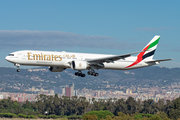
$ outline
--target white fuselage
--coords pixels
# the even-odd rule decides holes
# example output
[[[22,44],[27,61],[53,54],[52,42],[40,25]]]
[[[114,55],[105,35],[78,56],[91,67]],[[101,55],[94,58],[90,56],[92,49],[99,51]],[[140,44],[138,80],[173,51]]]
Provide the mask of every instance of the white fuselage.
[[[74,60],[79,60],[84,61],[101,58],[113,56],[114,55],[98,54],[94,54],[80,53],[66,52],[62,52],[44,51],[40,51],[26,50],[22,50],[24,51],[20,51],[14,52],[9,54],[9,56],[6,56],[6,60],[12,63],[17,64],[23,65],[38,66],[48,66],[66,68],[71,68],[71,66],[69,63]],[[106,62],[104,63],[104,67],[100,69],[106,69],[123,70],[132,69],[149,66],[151,65],[155,65],[154,63],[152,64],[147,64],[147,63],[142,61],[139,63],[129,68],[125,68],[136,61],[137,57],[135,56],[132,56],[122,59],[112,62]]]

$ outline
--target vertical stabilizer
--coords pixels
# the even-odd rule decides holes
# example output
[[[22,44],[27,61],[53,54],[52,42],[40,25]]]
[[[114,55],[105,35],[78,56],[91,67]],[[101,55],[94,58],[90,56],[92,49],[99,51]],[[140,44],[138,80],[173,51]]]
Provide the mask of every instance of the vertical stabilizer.
[[[157,35],[155,36],[154,37],[146,46],[142,51],[145,51],[143,55],[142,56],[142,60],[152,60],[156,49],[160,38],[161,37]]]
[[[127,68],[131,67],[139,63],[143,60],[148,61],[152,60],[156,49],[160,38],[160,36],[156,35],[157,36],[153,36],[155,37],[146,45],[142,51],[143,52],[140,52],[137,56],[137,58],[135,62],[130,65],[125,68]]]

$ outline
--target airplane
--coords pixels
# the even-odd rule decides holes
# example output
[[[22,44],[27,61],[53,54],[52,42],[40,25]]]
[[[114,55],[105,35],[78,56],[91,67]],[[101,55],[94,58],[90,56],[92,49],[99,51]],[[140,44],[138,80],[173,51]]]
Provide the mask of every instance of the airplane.
[[[9,62],[13,63],[17,68],[17,72],[20,72],[20,68],[19,70],[20,65],[39,66],[49,66],[49,70],[52,72],[61,72],[67,68],[70,68],[74,70],[76,70],[79,72],[75,72],[75,76],[85,77],[85,74],[80,71],[84,70],[88,70],[87,74],[90,75],[94,76],[98,76],[99,75],[95,70],[101,69],[122,70],[127,70],[156,65],[163,61],[168,61],[173,59],[165,59],[157,60],[153,59],[154,54],[158,44],[160,37],[161,36],[156,35],[143,49],[142,51],[125,54],[119,55],[96,54],[84,53],[79,53],[67,52],[63,51],[61,52],[45,51],[25,50],[13,52],[4,58]],[[131,56],[135,54],[139,54],[136,56]]]

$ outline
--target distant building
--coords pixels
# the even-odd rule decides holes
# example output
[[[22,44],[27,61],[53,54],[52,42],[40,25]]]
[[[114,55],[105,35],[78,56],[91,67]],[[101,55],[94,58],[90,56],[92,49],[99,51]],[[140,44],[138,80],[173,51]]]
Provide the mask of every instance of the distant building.
[[[79,95],[78,94],[78,91],[76,89],[75,91],[75,96]]]
[[[66,87],[65,90],[66,96],[71,97],[71,88],[70,87]]]
[[[131,89],[127,89],[126,92],[126,94],[132,94],[132,90]]]
[[[32,89],[32,91],[35,91],[35,86],[33,86]]]
[[[58,94],[65,95],[65,88],[53,87],[54,93],[54,94]]]
[[[4,95],[2,94],[0,94],[0,100],[3,99],[4,99]]]
[[[54,90],[50,90],[49,93],[52,95],[54,95]]]
[[[66,96],[70,97],[75,96],[74,84],[70,84],[72,85],[66,86],[65,91]]]
[[[40,91],[43,92],[44,90],[42,87]]]

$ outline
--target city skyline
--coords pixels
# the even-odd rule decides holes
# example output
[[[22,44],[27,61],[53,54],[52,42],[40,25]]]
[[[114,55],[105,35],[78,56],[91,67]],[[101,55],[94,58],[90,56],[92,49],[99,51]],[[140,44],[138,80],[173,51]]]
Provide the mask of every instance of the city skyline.
[[[121,90],[97,90],[87,89],[85,88],[81,90],[75,90],[74,89],[74,84],[70,84],[65,87],[59,86],[61,87],[56,87],[56,89],[64,89],[65,91],[61,93],[62,92],[58,93],[55,93],[56,90],[51,89],[47,90],[42,89],[44,88],[38,89],[33,86],[32,88],[25,89],[27,90],[24,91],[35,92],[35,93],[28,94],[30,93],[20,93],[0,92],[0,100],[3,99],[7,99],[9,96],[11,99],[12,100],[20,102],[24,102],[27,100],[31,102],[37,100],[36,97],[37,96],[41,94],[48,95],[52,95],[54,96],[56,94],[60,97],[65,96],[70,97],[74,96],[81,97],[86,97],[87,100],[92,100],[94,97],[96,101],[101,100],[107,100],[111,98],[122,99],[127,100],[130,96],[134,98],[137,102],[138,100],[142,101],[150,99],[152,99],[156,102],[158,102],[160,99],[169,100],[171,101],[179,97],[180,97],[180,82],[178,83],[174,83],[168,86],[164,87],[159,87],[155,86],[151,87],[136,87],[132,86],[132,87],[123,86],[119,86],[121,89],[121,87],[125,88],[124,91],[124,92]],[[75,92],[75,91],[76,91],[76,95]]]

